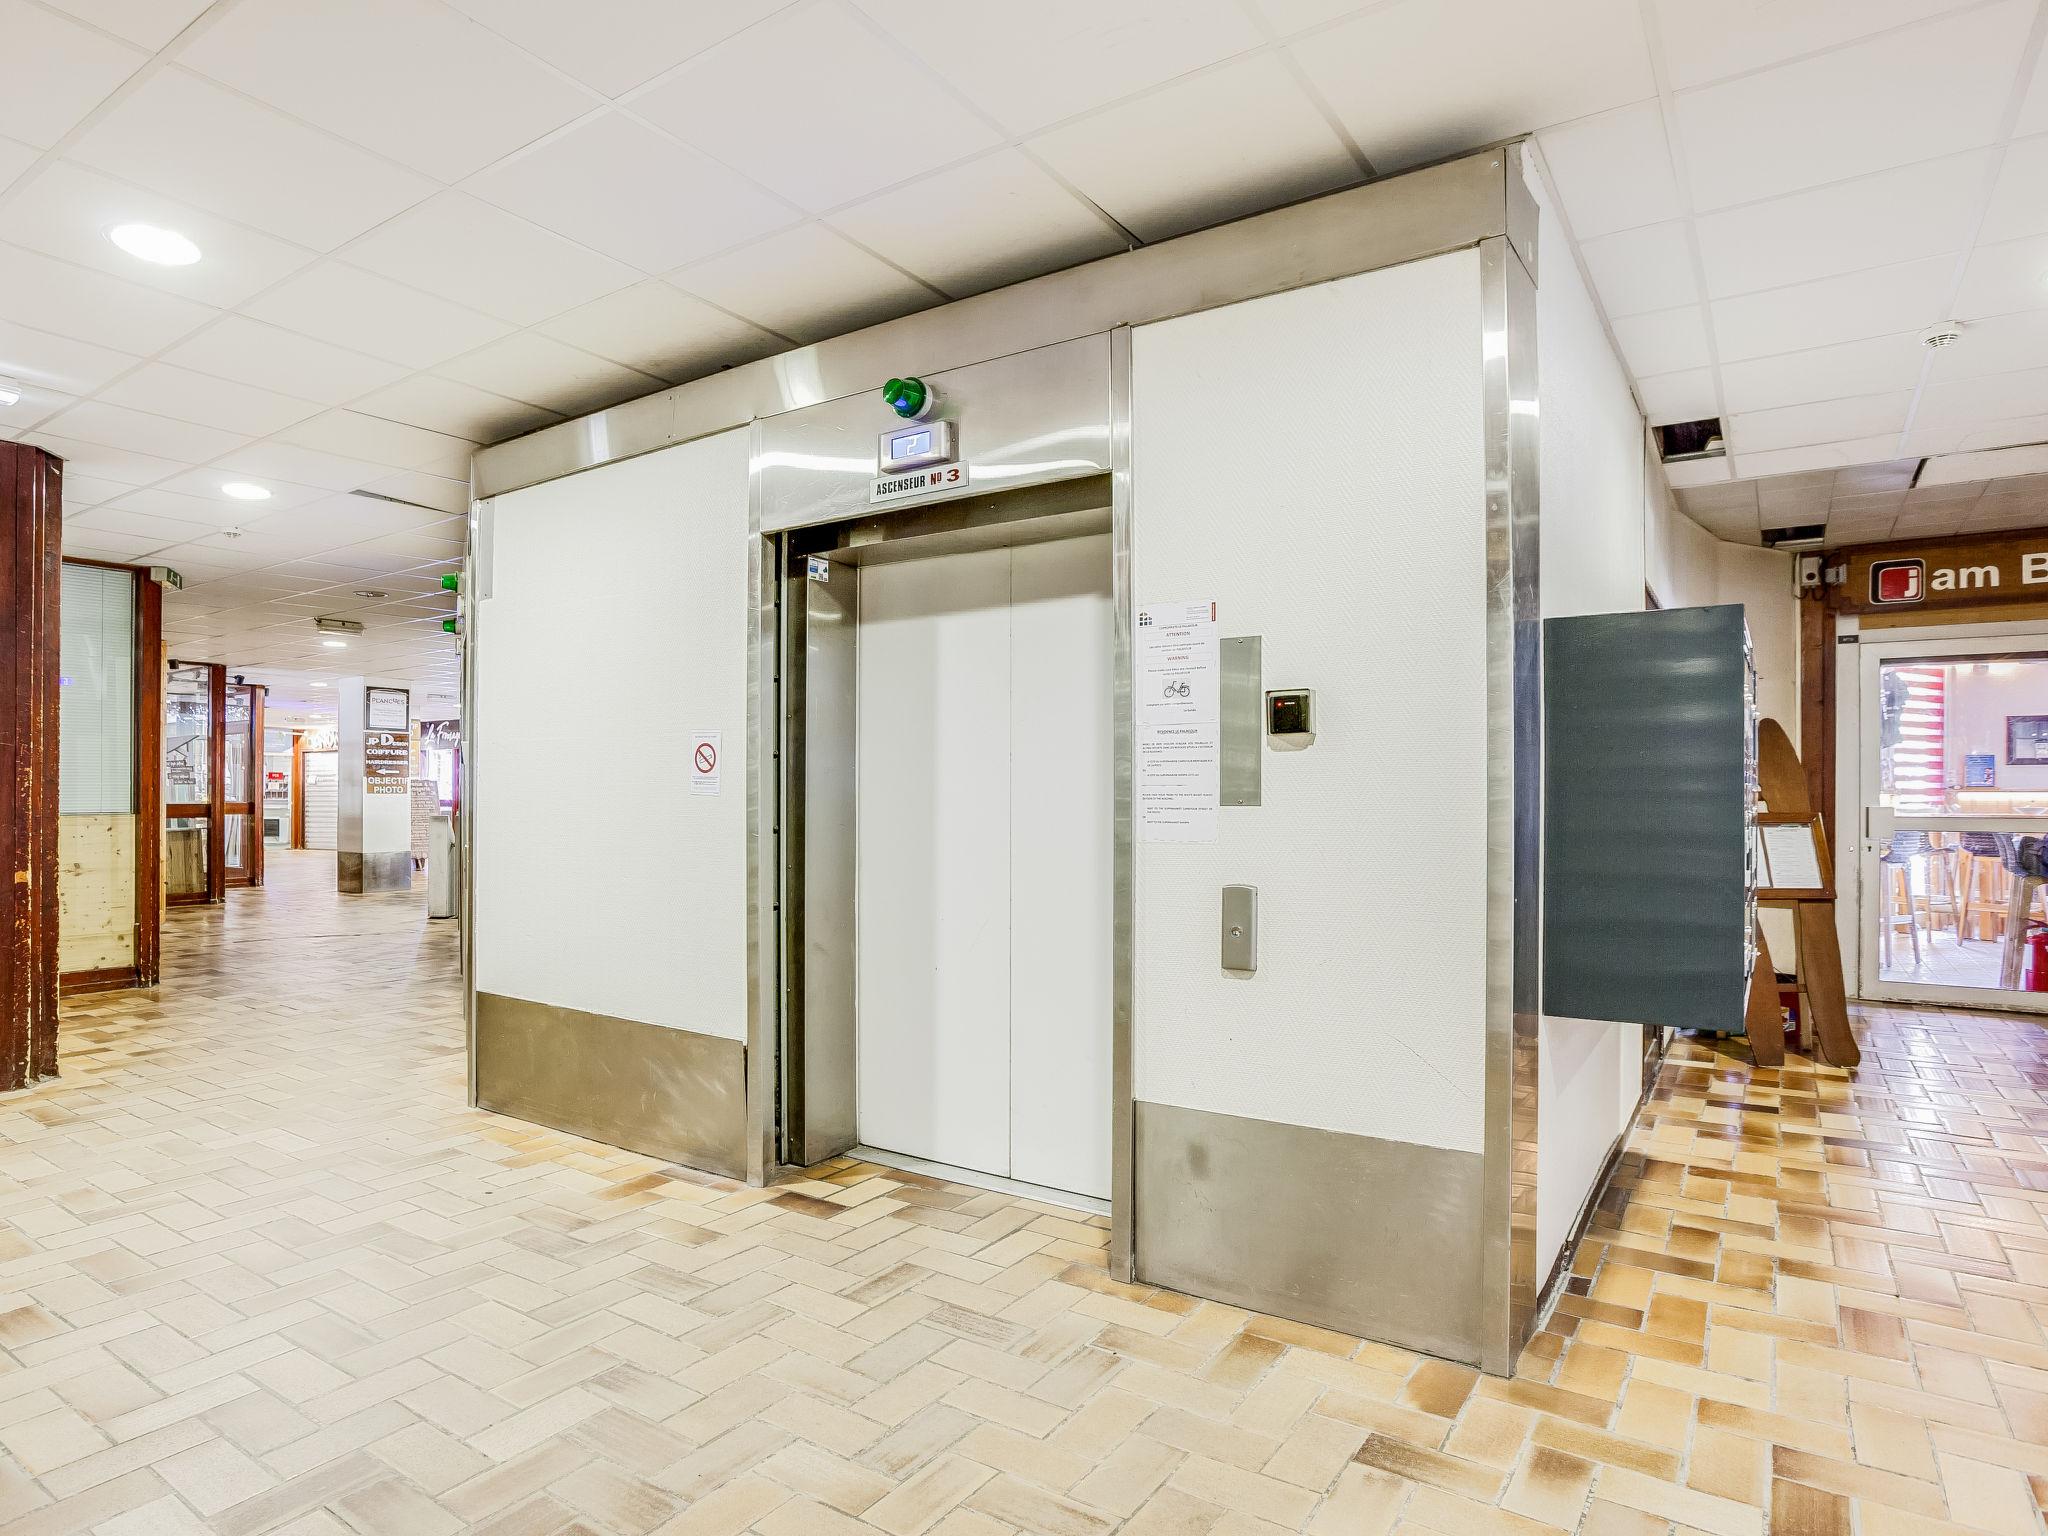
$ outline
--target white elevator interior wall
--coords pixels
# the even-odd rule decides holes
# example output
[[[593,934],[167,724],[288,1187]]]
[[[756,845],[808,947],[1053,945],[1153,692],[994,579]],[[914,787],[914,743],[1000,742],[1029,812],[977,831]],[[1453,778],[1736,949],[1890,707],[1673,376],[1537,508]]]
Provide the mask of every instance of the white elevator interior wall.
[[[1133,332],[1133,579],[1136,604],[1216,600],[1222,636],[1263,635],[1264,687],[1314,687],[1319,728],[1311,748],[1264,754],[1262,806],[1222,809],[1214,843],[1138,843],[1133,1074],[1138,1100],[1477,1154],[1484,1139],[1486,910],[1486,572],[1481,289],[1478,251],[1467,250],[1142,327]],[[1259,972],[1248,978],[1225,974],[1218,959],[1220,890],[1236,882],[1259,888]]]
[[[1111,615],[1106,537],[873,566],[862,570],[857,666],[857,1114],[860,1139],[878,1148],[1094,1196],[1108,1195],[1110,1098]]]
[[[737,1040],[746,1035],[746,699],[748,432],[742,428],[495,498],[492,509],[490,598],[481,601],[475,728],[480,760],[475,807],[476,984],[481,991]],[[697,729],[722,733],[721,793],[689,794],[688,737]]]

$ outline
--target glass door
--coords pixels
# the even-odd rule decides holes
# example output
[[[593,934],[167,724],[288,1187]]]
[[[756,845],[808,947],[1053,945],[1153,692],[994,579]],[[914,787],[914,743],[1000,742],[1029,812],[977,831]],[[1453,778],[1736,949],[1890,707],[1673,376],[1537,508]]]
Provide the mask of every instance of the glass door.
[[[293,768],[297,732],[267,726],[264,730],[262,836],[266,846],[286,846],[292,844]]]
[[[1981,639],[1867,640],[1861,647],[1860,995],[1867,998],[2048,1012],[2048,627],[2037,633]]]
[[[221,781],[223,831],[222,848],[228,885],[261,885],[263,876],[264,840],[261,834],[261,786],[257,777],[262,761],[264,691],[261,686],[236,684],[226,687],[223,765]]]
[[[163,740],[166,829],[163,856],[167,901],[172,904],[203,903],[222,899],[225,873],[219,858],[222,831],[218,771],[225,707],[225,668],[214,664],[190,664],[172,661],[166,678]]]

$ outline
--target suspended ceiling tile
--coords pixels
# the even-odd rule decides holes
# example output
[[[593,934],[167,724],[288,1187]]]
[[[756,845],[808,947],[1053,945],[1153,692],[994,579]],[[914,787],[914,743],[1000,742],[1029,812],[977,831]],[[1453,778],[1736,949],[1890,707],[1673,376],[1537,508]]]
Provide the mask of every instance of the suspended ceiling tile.
[[[1980,243],[1992,243],[2048,233],[2048,133],[2016,141],[2008,146],[1977,238]]]
[[[680,4],[673,0],[582,0],[571,6],[559,0],[448,0],[457,10],[607,96],[616,97],[790,4],[792,0],[723,0],[717,4]]]
[[[228,315],[165,353],[165,361],[278,393],[305,397],[327,404],[343,402],[402,377],[406,370],[395,364],[240,315]]]
[[[928,6],[913,0],[862,0],[863,7],[904,47],[968,95],[1012,134],[1023,135],[1259,46],[1265,40],[1241,7],[1228,0],[1041,0],[1024,14],[998,4]]]
[[[321,411],[319,403],[292,397],[161,362],[147,363],[101,391],[98,399],[250,437],[270,435]]]
[[[1916,335],[1908,332],[1761,358],[1722,363],[1721,376],[1723,397],[1730,412],[1751,412],[1872,392],[1911,389],[1919,379],[1926,351]]]
[[[190,463],[208,461],[243,445],[250,437],[187,421],[182,421],[92,399],[67,409],[52,426],[53,431],[85,441],[149,453],[162,458]]]
[[[1225,63],[1047,131],[1031,140],[1028,148],[1059,175],[1145,241],[1153,242],[1336,188],[1360,179],[1360,169],[1340,138],[1279,59],[1271,54]]]
[[[387,467],[274,440],[254,444],[222,459],[217,468],[252,477],[269,477],[303,486],[335,491],[349,490],[389,472]]]
[[[1582,241],[1623,230],[1676,218],[1684,212],[1672,167],[1660,103],[1651,99],[1542,130],[1536,137],[1574,235]]]
[[[0,135],[0,189],[5,189],[39,158],[39,151],[32,146]]]
[[[137,354],[152,354],[219,314],[213,307],[101,274],[10,245],[0,244],[0,315],[36,329],[46,329],[97,346]]]
[[[738,166],[781,197],[816,213],[902,182],[999,142],[996,134],[943,85],[907,61],[857,18],[843,0],[824,0],[818,4],[790,9],[720,44],[632,100],[633,112],[728,165]],[[926,8],[925,23],[936,31],[968,7]],[[765,83],[772,82],[777,111],[758,110]],[[1004,67],[992,56],[981,61],[983,74]],[[1004,28],[1015,37],[1039,29],[1037,20],[1028,28]]]
[[[353,242],[340,254],[350,264],[519,325],[529,325],[636,282],[642,275],[634,268],[466,194],[451,190],[440,194]]]
[[[1675,106],[1696,209],[1715,209],[1982,146],[1994,140],[2034,9],[2033,0],[1998,1],[1869,38],[1860,43],[1677,95]]]
[[[337,409],[315,416],[277,434],[276,440],[399,469],[421,470],[448,476],[466,475],[474,445],[464,439],[346,409]]]
[[[1978,422],[1964,430],[1956,451],[1974,451],[2011,446],[2034,445],[2048,441],[2048,411],[2020,417]]]
[[[1638,395],[1648,423],[1658,425],[1698,420],[1718,416],[1720,407],[1713,372],[1710,368],[1697,368],[1642,378],[1637,381]]]
[[[142,360],[138,355],[105,348],[12,321],[0,320],[0,376],[77,395],[90,394]]]
[[[160,49],[209,6],[212,0],[45,0],[46,4],[150,51]]]
[[[1847,5],[1834,0],[1716,0],[1708,7],[1691,0],[1653,0],[1667,74],[1673,89],[1684,89],[1731,75],[1762,69],[1806,54],[1822,52],[1869,35],[1958,9],[1971,0],[1859,0]]]
[[[504,322],[336,260],[328,260],[292,278],[244,307],[246,315],[340,346],[352,347],[412,368],[427,368],[505,334],[511,327]]]
[[[1717,298],[1963,250],[1970,244],[1993,152],[1981,149],[1701,216],[1698,235],[1710,293]]]
[[[1733,455],[1734,473],[1745,478],[1819,468],[1827,468],[1888,460],[1898,452],[1898,435],[1890,434],[1830,444],[1817,444]]]
[[[1006,149],[970,163],[948,169],[833,215],[832,224],[950,295],[963,296],[1123,250],[1126,242],[1096,213],[1018,151]]]
[[[68,517],[72,511],[102,504],[121,496],[132,488],[118,482],[98,480],[86,475],[70,473],[67,466],[62,488],[63,507]]]
[[[468,192],[645,272],[665,271],[798,220],[794,210],[746,178],[645,125],[613,112],[577,125],[469,180]]]
[[[228,9],[181,50],[180,63],[292,115],[445,182],[460,179],[599,105],[598,98],[448,7],[411,0],[267,0]]]
[[[2004,419],[2048,413],[2048,366],[2006,373],[1932,383],[1923,390],[1914,425],[1929,428],[1972,425]]]
[[[65,555],[125,562],[147,553],[155,546],[147,536],[125,535],[96,531],[82,531],[75,537],[70,535],[68,527],[63,547]]]
[[[22,434],[20,440],[45,449],[65,460],[67,472],[74,471],[95,478],[139,486],[149,485],[183,471],[189,465],[145,453],[93,443],[45,431]]]
[[[152,517],[104,505],[84,511],[66,522],[67,540],[71,528],[121,534],[142,541],[147,548],[157,549],[184,542],[213,531],[209,526],[171,519]]]
[[[1978,246],[1969,258],[1954,307],[1955,316],[1966,321],[1986,316],[1998,316],[2048,307],[2048,235]]]
[[[1285,36],[1350,15],[1364,8],[1371,0],[1251,0],[1252,6],[1278,34]]]
[[[553,338],[666,381],[679,382],[786,349],[788,340],[722,311],[664,281],[652,279],[597,300],[542,324],[539,329]]]
[[[1910,487],[1920,465],[1916,459],[1897,459],[1889,462],[1843,468],[1836,472],[1832,488],[1838,497],[1879,492],[1906,492]]]
[[[2016,136],[2048,133],[2048,50],[2043,50],[2036,60],[2031,82],[2026,92],[2013,131]]]
[[[1322,92],[1378,171],[1385,173],[1547,124],[1557,124],[1651,98],[1657,93],[1636,0],[1558,0],[1538,6],[1514,0],[1401,0],[1369,11],[1295,44],[1291,50],[1310,81]]]
[[[169,67],[156,73],[89,127],[68,151],[71,159],[318,251],[330,249],[434,192],[433,182],[179,68]]]
[[[0,133],[43,149],[54,144],[147,60],[146,53],[26,0],[0,0],[0,116]]]
[[[1602,306],[1610,319],[1696,304],[1700,296],[1686,222],[1680,221],[1644,226],[1582,242],[1581,250]]]
[[[71,162],[59,161],[46,167],[0,207],[0,239],[140,285],[184,296],[215,307],[232,308],[314,259],[313,253],[169,198],[141,190]],[[139,260],[113,244],[106,231],[124,223],[144,223],[176,231],[198,245],[203,259],[186,266],[163,266]]]
[[[1940,349],[1928,349],[1930,383],[2013,371],[2039,365],[2048,355],[2048,308],[1994,315],[1966,322],[1958,340]]]
[[[1738,414],[1730,421],[1730,450],[1741,456],[1779,449],[1891,434],[1903,431],[1912,397],[1909,390],[1821,401]]]
[[[476,443],[495,443],[562,419],[556,413],[429,373],[419,373],[356,400],[353,408],[371,415],[460,437]]]
[[[1662,465],[1667,484],[1674,490],[1703,487],[1730,480],[1733,473],[1729,460],[1724,454],[1710,458],[1683,460]]]
[[[440,366],[438,373],[478,387],[570,416],[597,409],[659,389],[661,381],[531,331],[518,333]]]
[[[1709,366],[1711,359],[1704,319],[1698,305],[1684,307],[1627,317],[1612,322],[1615,339],[1632,374],[1643,377]]]
[[[680,270],[668,279],[677,287],[757,325],[806,343],[871,325],[940,302],[932,290],[821,224],[807,223]]]
[[[77,402],[80,397],[12,376],[0,369],[0,378],[12,378],[11,387],[19,392],[20,398],[10,405],[0,406],[0,426],[12,432],[22,432],[38,426]]]
[[[1932,258],[1714,301],[1711,306],[1719,352],[1723,362],[1800,350],[1900,332],[1919,332],[1940,320],[1956,265],[1952,259]]]
[[[121,497],[120,506],[154,515],[179,518],[215,526],[229,526],[261,513],[305,504],[326,494],[322,490],[266,477],[241,475],[230,469],[208,467],[192,469]],[[271,497],[258,504],[226,497],[220,490],[222,484],[243,478],[254,479],[272,492]]]

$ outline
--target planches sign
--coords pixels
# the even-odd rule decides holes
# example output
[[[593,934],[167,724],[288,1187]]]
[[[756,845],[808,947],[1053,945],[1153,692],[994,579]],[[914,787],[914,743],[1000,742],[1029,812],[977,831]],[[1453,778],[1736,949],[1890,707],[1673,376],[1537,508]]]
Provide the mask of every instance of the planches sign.
[[[1997,538],[1929,541],[1916,544],[1857,548],[1830,556],[1830,573],[1844,573],[1829,589],[1833,607],[1842,612],[1873,613],[1982,607],[2019,602],[2048,603],[2048,532]]]

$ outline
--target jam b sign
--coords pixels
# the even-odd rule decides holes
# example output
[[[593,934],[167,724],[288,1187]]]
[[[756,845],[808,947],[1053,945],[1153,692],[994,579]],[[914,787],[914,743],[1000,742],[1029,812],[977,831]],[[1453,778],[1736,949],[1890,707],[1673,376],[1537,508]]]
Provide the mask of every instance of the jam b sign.
[[[2002,539],[1957,540],[1941,545],[1925,544],[1907,551],[1877,547],[1847,551],[1835,557],[1842,572],[1833,588],[1835,605],[1843,611],[1886,612],[1986,607],[2019,603],[2048,604],[2048,539],[2038,533]]]
[[[1925,595],[1926,562],[1917,558],[1881,561],[1872,565],[1870,572],[1870,600],[1873,604],[1886,605],[1920,602]]]

